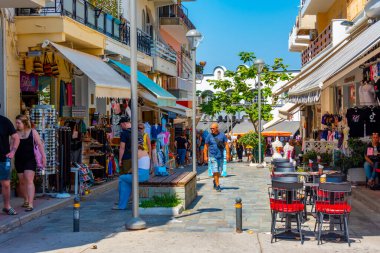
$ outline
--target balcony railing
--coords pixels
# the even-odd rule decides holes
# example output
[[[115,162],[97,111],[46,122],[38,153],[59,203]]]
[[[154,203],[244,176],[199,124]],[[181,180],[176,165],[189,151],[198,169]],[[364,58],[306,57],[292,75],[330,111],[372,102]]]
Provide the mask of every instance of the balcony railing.
[[[112,16],[84,0],[56,0],[48,4],[45,7],[36,9],[22,8],[17,9],[16,14],[19,16],[49,16],[60,15],[69,17],[122,43],[130,46],[130,26],[129,22],[125,20],[123,21]],[[148,34],[137,28],[137,46],[139,51],[151,56],[152,38]]]
[[[161,7],[160,6],[159,13],[159,17],[162,18],[180,18],[188,28],[189,30],[191,29],[195,29],[195,27],[188,17],[188,10],[183,6],[179,4],[175,4],[177,5],[172,5]]]
[[[177,55],[176,51],[169,46],[159,41],[155,40],[153,44],[153,49],[154,55],[159,57],[165,60],[174,64],[176,64],[177,60]]]
[[[302,53],[302,65],[304,65],[310,61],[314,58],[322,51],[331,44],[333,40],[332,35],[332,24],[328,25],[323,32],[319,34],[317,38],[311,42],[307,49],[305,49]]]

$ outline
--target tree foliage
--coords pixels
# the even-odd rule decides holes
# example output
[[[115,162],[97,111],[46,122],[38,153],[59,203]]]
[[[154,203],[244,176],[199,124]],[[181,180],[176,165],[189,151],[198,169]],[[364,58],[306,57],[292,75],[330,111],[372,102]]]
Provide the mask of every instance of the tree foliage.
[[[102,9],[105,12],[113,16],[114,17],[119,18],[118,15],[118,6],[119,2],[116,0],[89,0],[90,3],[95,6]]]
[[[241,144],[245,146],[251,146],[253,149],[257,149],[259,144],[258,143],[259,141],[257,132],[251,131],[242,136],[238,141]],[[264,143],[264,140],[262,136],[262,143]]]
[[[222,90],[215,93],[209,102],[201,104],[202,112],[212,116],[225,110],[228,114],[233,114],[244,111],[249,117],[257,133],[259,120],[258,117],[258,105],[257,100],[258,92],[254,80],[257,80],[258,71],[256,66],[253,64],[256,58],[255,54],[251,52],[241,52],[239,55],[243,64],[237,67],[236,71],[226,71],[225,75],[226,79],[214,80],[207,80],[215,90]],[[263,84],[261,87],[262,107],[262,120],[269,121],[273,118],[271,114],[274,99],[270,105],[269,100],[272,96],[272,87],[279,81],[291,80],[291,75],[286,72],[287,65],[284,64],[282,58],[276,58],[272,65],[265,65],[260,77]]]

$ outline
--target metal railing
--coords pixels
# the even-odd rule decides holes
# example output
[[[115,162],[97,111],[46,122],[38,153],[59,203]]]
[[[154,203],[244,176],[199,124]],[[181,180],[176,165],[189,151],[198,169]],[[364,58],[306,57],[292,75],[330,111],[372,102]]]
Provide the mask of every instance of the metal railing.
[[[195,27],[188,17],[188,11],[183,5],[177,4],[173,4],[175,5],[170,5],[162,7],[160,7],[159,12],[159,17],[166,18],[180,18],[188,28],[189,29],[195,29]]]
[[[83,0],[56,0],[47,4],[46,7],[36,9],[26,8],[20,8],[16,10],[16,15],[21,16],[51,16],[60,15],[69,17],[122,43],[130,46],[130,25],[128,21],[118,19],[96,7],[87,1]],[[139,51],[151,56],[151,50],[153,41],[150,35],[139,29],[137,29],[137,46]]]
[[[329,23],[331,24],[327,26],[323,32],[318,35],[316,39],[312,41],[308,48],[303,51],[301,56],[302,60],[302,65],[304,65],[313,59],[322,51],[333,42],[333,34],[332,23]]]
[[[153,54],[165,60],[174,64],[176,64],[177,60],[177,54],[175,50],[173,49],[168,45],[159,41],[155,40],[153,44]]]

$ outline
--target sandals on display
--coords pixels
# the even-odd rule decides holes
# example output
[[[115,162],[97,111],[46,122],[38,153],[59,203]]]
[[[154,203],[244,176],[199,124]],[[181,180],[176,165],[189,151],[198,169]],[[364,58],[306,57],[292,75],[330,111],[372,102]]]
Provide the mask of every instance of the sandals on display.
[[[17,213],[14,208],[13,209],[12,207],[8,209],[4,208],[2,210],[3,212],[9,215],[17,215]]]

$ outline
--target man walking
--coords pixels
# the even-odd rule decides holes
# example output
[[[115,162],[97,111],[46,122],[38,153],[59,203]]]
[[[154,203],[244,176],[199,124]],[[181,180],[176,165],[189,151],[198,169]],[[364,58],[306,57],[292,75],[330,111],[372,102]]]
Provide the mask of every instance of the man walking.
[[[16,211],[11,207],[10,202],[10,186],[11,168],[10,161],[14,156],[17,149],[19,145],[20,141],[19,137],[13,125],[9,119],[1,115],[0,116],[0,180],[2,188],[2,192],[4,204],[2,211],[9,215],[17,215]],[[9,141],[9,137],[11,137],[11,144]]]
[[[207,137],[205,141],[205,145],[204,152],[205,161],[208,162],[211,167],[213,174],[214,189],[216,189],[219,193],[221,190],[219,179],[222,172],[224,159],[224,149],[226,149],[227,159],[228,161],[230,158],[229,152],[229,148],[226,136],[222,133],[219,132],[219,127],[217,123],[213,123],[210,128],[211,132]]]
[[[175,139],[175,143],[174,143],[176,150],[177,148],[178,162],[179,168],[183,169],[184,167],[186,155],[188,144],[186,137],[186,133],[184,131],[180,136]]]
[[[130,172],[132,165],[131,161],[132,157],[131,136],[131,123],[129,117],[122,117],[119,122],[120,126],[121,126],[122,130],[120,138],[119,160],[120,170],[120,174],[126,174]]]

